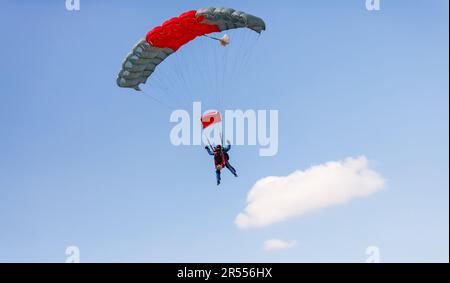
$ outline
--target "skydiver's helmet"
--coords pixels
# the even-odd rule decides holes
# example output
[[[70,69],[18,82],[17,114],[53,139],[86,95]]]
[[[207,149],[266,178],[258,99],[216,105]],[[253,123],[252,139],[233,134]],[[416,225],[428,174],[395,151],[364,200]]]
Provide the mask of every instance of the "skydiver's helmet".
[[[214,149],[214,152],[218,152],[222,151],[222,146],[221,145],[217,145]]]

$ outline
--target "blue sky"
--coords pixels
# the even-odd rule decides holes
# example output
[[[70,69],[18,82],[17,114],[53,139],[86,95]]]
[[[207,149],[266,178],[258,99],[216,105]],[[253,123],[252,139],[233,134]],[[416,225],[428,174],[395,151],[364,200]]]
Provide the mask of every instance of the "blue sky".
[[[379,246],[382,261],[449,261],[449,175],[448,1],[381,1],[381,11],[368,12],[363,1],[134,1],[81,1],[81,11],[67,12],[64,1],[22,1],[0,0],[1,65],[0,88],[0,262],[64,262],[66,246],[78,245],[83,262],[188,262],[192,261],[333,262],[364,262],[366,246]],[[247,109],[279,109],[279,152],[274,157],[260,157],[256,146],[236,146],[231,149],[232,160],[240,175],[237,180],[225,171],[220,189],[216,188],[211,160],[200,146],[175,147],[170,142],[170,111],[154,101],[116,86],[115,79],[123,58],[138,39],[164,20],[188,10],[206,6],[227,6],[263,17],[268,29],[258,40],[245,70],[239,73],[239,80],[226,83],[223,92],[225,107]],[[370,196],[261,228],[241,230],[233,220],[245,207],[247,194],[257,180],[267,176],[285,176],[298,169],[304,170],[314,165],[361,155],[368,157],[371,167],[386,180],[385,189]],[[297,245],[291,249],[269,252],[262,249],[263,242],[271,238],[297,241]],[[212,106],[211,97],[199,88],[189,89],[178,86],[171,91],[177,95],[191,95]],[[174,97],[166,100],[178,104],[187,99]],[[191,72],[193,83],[202,81]],[[182,51],[189,55],[195,44]],[[196,63],[186,61],[186,70]]]

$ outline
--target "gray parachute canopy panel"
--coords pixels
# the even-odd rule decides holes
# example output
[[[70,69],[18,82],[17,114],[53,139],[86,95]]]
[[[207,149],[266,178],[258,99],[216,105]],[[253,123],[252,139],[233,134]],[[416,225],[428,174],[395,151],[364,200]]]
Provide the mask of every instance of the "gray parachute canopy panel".
[[[217,25],[220,31],[239,28],[248,28],[253,30],[258,33],[260,33],[266,29],[265,22],[260,18],[244,12],[235,10],[230,8],[218,8],[211,7],[207,8],[202,8],[197,11],[196,16],[203,16],[206,18],[202,21],[205,23]]]
[[[140,91],[139,84],[143,83],[145,84],[149,76],[154,72],[157,65],[159,64],[175,51],[169,48],[160,48],[151,46],[145,39],[142,39],[134,46],[131,52],[127,56],[122,64],[122,67],[117,78],[117,83],[119,87],[133,88],[136,90]]]

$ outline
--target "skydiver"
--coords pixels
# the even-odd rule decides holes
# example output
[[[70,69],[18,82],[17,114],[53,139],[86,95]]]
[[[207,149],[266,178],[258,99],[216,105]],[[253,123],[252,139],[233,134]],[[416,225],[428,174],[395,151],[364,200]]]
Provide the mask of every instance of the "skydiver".
[[[235,169],[229,162],[229,158],[228,151],[230,150],[231,146],[230,142],[228,141],[227,140],[228,145],[224,148],[220,145],[217,145],[217,146],[213,148],[213,152],[208,146],[205,146],[206,151],[207,149],[208,154],[214,156],[214,160],[216,171],[217,186],[218,184],[219,186],[221,179],[221,169],[224,167],[228,168],[232,174],[236,177],[238,177],[238,176]]]

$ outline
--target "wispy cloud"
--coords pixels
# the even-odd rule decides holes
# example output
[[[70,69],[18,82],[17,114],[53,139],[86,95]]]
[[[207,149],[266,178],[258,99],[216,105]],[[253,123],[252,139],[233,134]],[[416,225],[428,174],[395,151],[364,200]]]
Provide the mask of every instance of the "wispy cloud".
[[[247,195],[247,208],[236,217],[235,222],[240,228],[249,228],[262,227],[326,207],[344,203],[354,198],[367,196],[376,192],[383,188],[385,181],[378,173],[370,169],[366,157],[362,156],[355,158],[348,158],[342,161],[333,161],[311,167],[304,171],[298,170],[287,176],[273,176],[264,178],[256,182]]]
[[[268,239],[270,240],[266,240],[263,245],[263,249],[267,251],[280,250],[290,249],[296,245],[296,241],[293,240],[287,241],[282,240],[278,239]]]

